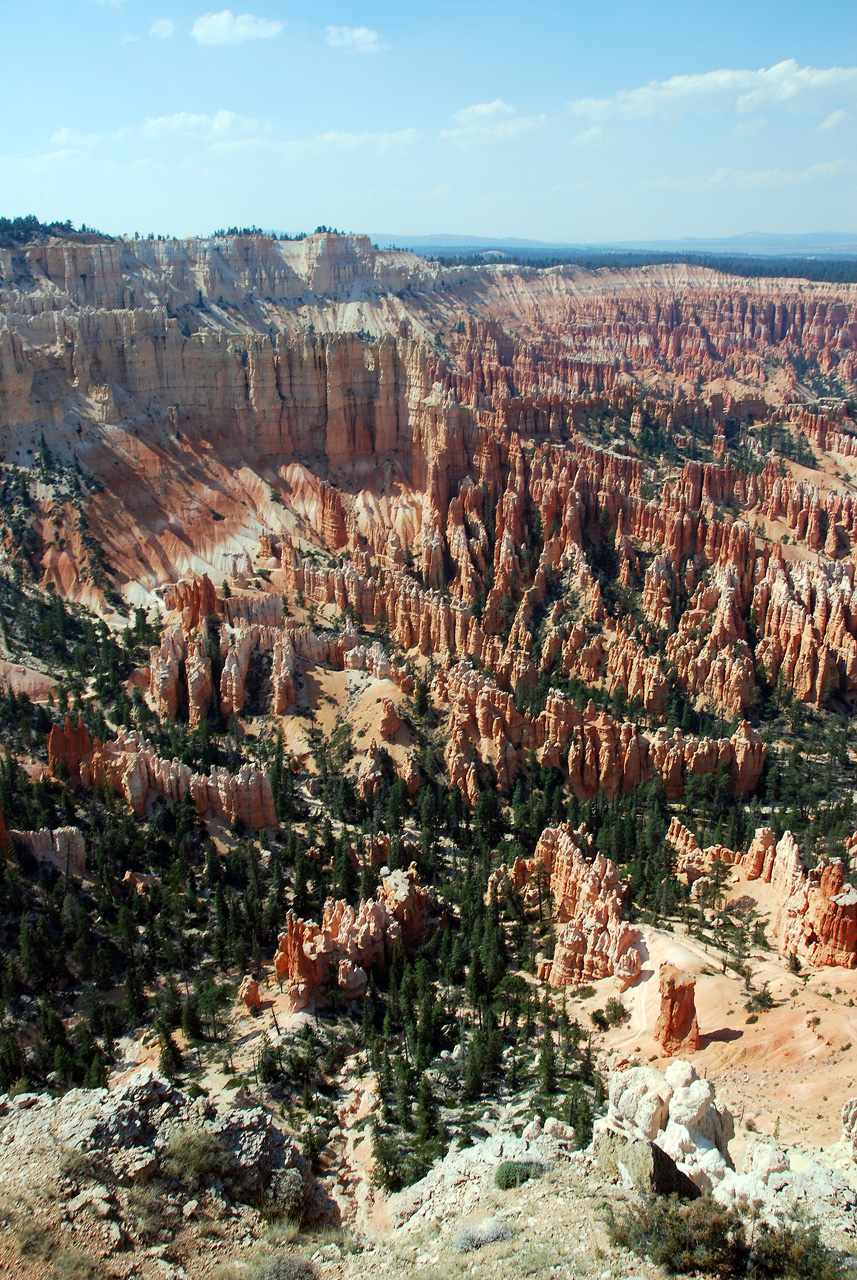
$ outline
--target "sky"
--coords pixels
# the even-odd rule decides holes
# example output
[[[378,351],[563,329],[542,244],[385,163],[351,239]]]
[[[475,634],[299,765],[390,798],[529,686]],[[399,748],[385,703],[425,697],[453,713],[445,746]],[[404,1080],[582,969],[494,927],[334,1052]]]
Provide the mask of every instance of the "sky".
[[[0,134],[0,213],[85,223],[111,234],[204,234],[236,224],[297,233],[324,224],[348,231],[410,235],[459,234],[574,242],[857,230],[857,19],[853,0],[727,0],[665,4],[657,0],[533,0],[527,5],[506,0],[320,0],[301,5],[283,0],[241,0],[229,9],[212,0],[0,0],[5,53]]]

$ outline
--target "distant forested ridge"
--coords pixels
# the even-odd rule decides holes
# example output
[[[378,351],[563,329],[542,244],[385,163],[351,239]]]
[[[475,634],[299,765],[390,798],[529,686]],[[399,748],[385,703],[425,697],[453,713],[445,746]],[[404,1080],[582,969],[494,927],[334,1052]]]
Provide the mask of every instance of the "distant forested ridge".
[[[592,271],[605,267],[620,268],[636,268],[667,263],[695,265],[742,277],[795,278],[834,283],[857,283],[857,259],[789,257],[735,254],[730,255],[652,251],[613,252],[609,251],[575,252],[559,256],[541,254],[537,251],[510,253],[492,250],[475,253],[438,255],[436,260],[443,265],[484,265],[489,262],[539,268],[576,265]],[[432,256],[430,249],[426,249],[423,256]]]
[[[111,238],[83,224],[79,229],[74,227],[71,221],[43,223],[34,214],[12,218],[0,217],[0,248],[12,249],[28,244],[42,241],[50,237],[56,237],[83,242],[108,240]]]

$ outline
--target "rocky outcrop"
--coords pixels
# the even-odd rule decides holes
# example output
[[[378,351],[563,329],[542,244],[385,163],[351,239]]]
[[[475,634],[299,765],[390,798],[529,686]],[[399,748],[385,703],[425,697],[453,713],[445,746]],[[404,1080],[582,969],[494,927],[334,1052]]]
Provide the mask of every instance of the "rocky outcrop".
[[[49,772],[56,778],[81,779],[81,767],[91,762],[93,747],[92,741],[80,715],[76,725],[67,714],[63,726],[54,725],[48,733],[46,742]]]
[[[701,1046],[695,1006],[695,976],[680,971],[673,964],[661,964],[659,972],[660,1009],[653,1036],[660,1045],[664,1054],[669,1057],[694,1052]]]
[[[326,901],[321,925],[298,918],[290,911],[274,959],[274,976],[288,996],[290,1008],[295,1011],[327,1002],[334,993],[345,999],[360,999],[366,994],[369,970],[386,968],[398,941],[410,952],[425,941],[438,922],[432,915],[432,900],[428,891],[420,887],[413,863],[409,871],[383,869],[376,899],[362,901],[356,910],[343,901]]]
[[[218,601],[214,587],[207,574],[197,578],[184,579],[169,586],[164,593],[164,601],[167,609],[180,612],[182,630],[187,635],[210,616],[217,615]]]
[[[120,729],[115,740],[104,743],[90,737],[81,719],[76,727],[67,716],[64,729],[54,726],[48,735],[48,760],[51,773],[78,778],[86,786],[107,786],[124,797],[138,817],[145,816],[154,797],[178,801],[190,793],[200,817],[219,817],[228,823],[236,819],[254,830],[278,825],[268,774],[245,763],[235,775],[213,765],[208,776],[197,774],[179,760],[167,761],[158,757],[153,747],[141,734]]]
[[[381,703],[382,716],[379,724],[378,731],[381,738],[386,741],[390,741],[401,728],[402,724],[394,703],[388,698],[382,698]]]
[[[727,1147],[734,1134],[734,1120],[729,1111],[717,1105],[711,1083],[698,1077],[693,1065],[678,1059],[663,1074],[650,1067],[634,1067],[614,1073],[609,1082],[609,1103],[606,1117],[596,1123],[596,1130],[613,1132],[632,1138],[655,1142],[702,1192],[711,1192],[734,1166]]]
[[[12,836],[40,863],[48,863],[57,869],[62,875],[86,876],[86,860],[84,835],[77,827],[63,827],[52,830],[45,828],[35,831],[12,831]]]
[[[718,1104],[709,1081],[699,1078],[690,1063],[676,1059],[662,1075],[651,1067],[636,1067],[616,1072],[610,1079],[608,1114],[595,1122],[594,1155],[603,1141],[612,1137],[631,1144],[654,1143],[693,1183],[720,1203],[774,1224],[797,1219],[817,1224],[824,1239],[831,1245],[839,1233],[853,1234],[857,1198],[842,1170],[808,1160],[805,1151],[790,1152],[769,1139],[759,1139],[746,1150],[741,1174],[736,1171],[727,1146],[734,1136],[734,1120],[728,1110]],[[844,1145],[850,1147],[857,1109],[847,1102],[843,1109]]]
[[[834,689],[850,697],[857,693],[857,598],[854,593],[854,565],[850,563],[785,563],[780,547],[772,551],[765,575],[754,589],[751,608],[757,621],[758,636],[756,659],[764,668],[771,684],[779,678],[801,700],[820,706]]]
[[[539,839],[531,863],[516,863],[510,874],[519,887],[542,870],[547,877],[557,933],[553,960],[544,966],[544,975],[554,988],[576,984],[613,975],[622,989],[637,978],[642,966],[642,955],[636,946],[642,935],[623,918],[628,886],[619,877],[611,861],[593,853],[590,839],[582,832],[575,832],[568,825],[546,829]]]
[[[357,777],[357,788],[362,799],[367,802],[372,799],[383,777],[383,761],[382,750],[378,745],[376,740],[372,739],[365,755],[359,767]]]
[[[787,957],[795,954],[802,963],[815,967],[826,966],[857,967],[857,889],[845,880],[841,859],[833,859],[828,863],[819,865],[807,873],[801,868],[793,873],[790,893],[786,882],[782,885],[786,895],[774,925],[774,932],[780,954]]]
[[[233,1187],[236,1198],[252,1204],[269,1192],[276,1197],[278,1180],[291,1169],[298,1175],[303,1214],[310,1220],[324,1212],[325,1204],[297,1147],[262,1108],[253,1106],[217,1106],[204,1097],[192,1100],[187,1094],[145,1066],[112,1089],[71,1089],[58,1098],[45,1094],[21,1094],[14,1098],[0,1097],[0,1141],[7,1150],[15,1151],[16,1161],[34,1171],[44,1164],[55,1177],[58,1148],[88,1157],[101,1172],[101,1179],[119,1187],[148,1182],[165,1165],[170,1140],[184,1131],[201,1131],[219,1141],[226,1151],[233,1171]],[[115,1199],[108,1216],[116,1214]]]
[[[675,855],[675,874],[691,887],[708,874],[716,860],[729,866],[744,862],[742,855],[720,844],[701,849],[694,834],[681,823],[677,817],[672,815],[665,839]]]
[[[784,959],[794,956],[802,963],[812,967],[833,966],[857,968],[857,890],[846,881],[842,860],[832,859],[808,871],[804,868],[799,848],[792,832],[786,831],[777,843],[770,828],[758,828],[747,853],[740,860],[741,867],[749,880],[760,879],[777,889],[780,904],[773,926],[776,947]]]
[[[224,661],[220,684],[220,699],[221,709],[224,715],[240,714],[244,706],[246,690],[246,684],[250,660],[256,644],[256,638],[251,630],[239,627],[232,638]]]
[[[179,697],[180,664],[183,660],[185,652],[181,625],[175,625],[163,631],[159,645],[151,648],[149,664],[150,676],[150,694],[159,715],[168,719],[175,720],[178,711]]]
[[[208,716],[212,706],[213,690],[213,682],[210,650],[211,642],[207,622],[203,619],[196,634],[188,636],[185,659],[188,697],[188,719],[191,728],[197,728]]]
[[[478,788],[469,767],[475,756],[494,767],[499,785],[509,788],[525,756],[534,748],[542,766],[563,768],[576,795],[582,800],[592,799],[602,788],[609,799],[629,792],[658,773],[663,778],[668,799],[681,798],[689,776],[727,770],[735,795],[754,791],[764,763],[767,747],[747,722],[742,721],[730,739],[699,739],[663,729],[647,735],[638,725],[620,724],[590,704],[582,711],[554,689],[548,693],[545,710],[535,717],[516,709],[512,695],[500,689],[495,682],[463,661],[438,674],[432,686],[439,700],[452,706],[451,735],[445,756],[453,783],[469,794]]]
[[[250,975],[245,975],[241,982],[238,991],[238,998],[250,1012],[257,1009],[261,1003],[261,998],[258,981]]]

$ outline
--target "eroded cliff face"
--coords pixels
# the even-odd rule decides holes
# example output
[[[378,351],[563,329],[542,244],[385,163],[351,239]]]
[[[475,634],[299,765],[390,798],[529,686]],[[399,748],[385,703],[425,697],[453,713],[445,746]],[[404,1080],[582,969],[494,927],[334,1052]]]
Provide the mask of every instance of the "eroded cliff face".
[[[857,696],[857,606],[852,605],[857,497],[836,470],[856,454],[857,427],[844,405],[809,412],[793,374],[796,353],[846,388],[855,380],[857,289],[793,281],[745,281],[682,266],[620,271],[442,268],[411,255],[376,251],[365,238],[321,235],[290,243],[259,236],[176,242],[47,243],[0,256],[0,439],[7,464],[45,467],[41,438],[65,480],[44,483],[31,507],[31,557],[42,580],[69,597],[99,602],[105,589],[173,612],[149,665],[149,699],[161,714],[200,725],[216,702],[225,715],[243,713],[249,672],[261,653],[271,672],[265,711],[282,716],[294,705],[297,665],[308,660],[363,669],[407,687],[404,654],[440,663],[432,688],[450,728],[445,757],[450,776],[472,803],[487,778],[509,788],[531,750],[544,768],[560,768],[578,799],[623,795],[656,776],[676,800],[694,775],[726,775],[735,795],[753,793],[765,764],[766,746],[749,723],[766,690],[777,684],[811,705]],[[372,652],[348,628],[334,644],[303,628],[307,606],[385,633],[395,652]],[[799,438],[814,469],[773,459],[764,432]],[[691,732],[700,710],[738,723],[716,737]],[[586,691],[612,699],[612,712],[589,706]],[[712,461],[681,457],[699,442]],[[224,578],[232,585],[227,599],[212,586]],[[381,738],[397,732],[389,714]]]
[[[737,867],[749,881],[760,880],[771,885],[776,893],[777,907],[772,923],[772,941],[783,960],[795,958],[804,966],[857,968],[857,890],[846,879],[846,867],[841,857],[820,861],[810,869],[805,866],[798,843],[791,831],[786,831],[778,842],[770,827],[758,827],[746,852],[735,851],[718,844],[702,850],[691,831],[673,816],[667,835],[667,843],[674,853],[676,874],[691,886],[691,898],[697,898],[701,888],[710,883],[708,877],[715,862]],[[852,837],[845,852],[850,857],[857,845],[857,837]]]
[[[439,924],[430,892],[419,884],[416,869],[413,864],[407,871],[383,868],[376,898],[362,900],[356,909],[342,900],[329,899],[325,904],[321,925],[297,917],[290,911],[274,959],[274,978],[287,993],[291,1011],[317,1007],[331,998],[332,988],[345,1000],[361,999],[366,994],[369,972],[386,970],[397,944],[410,954],[430,937]]]

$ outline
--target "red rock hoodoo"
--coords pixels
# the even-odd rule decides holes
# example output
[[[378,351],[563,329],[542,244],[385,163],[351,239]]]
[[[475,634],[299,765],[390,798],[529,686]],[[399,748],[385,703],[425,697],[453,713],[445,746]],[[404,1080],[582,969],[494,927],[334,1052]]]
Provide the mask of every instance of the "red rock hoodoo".
[[[695,977],[688,973],[683,973],[670,963],[661,964],[659,972],[660,1009],[654,1032],[654,1036],[666,1056],[693,1053],[701,1046],[695,1006]]]

